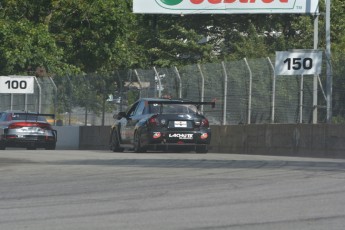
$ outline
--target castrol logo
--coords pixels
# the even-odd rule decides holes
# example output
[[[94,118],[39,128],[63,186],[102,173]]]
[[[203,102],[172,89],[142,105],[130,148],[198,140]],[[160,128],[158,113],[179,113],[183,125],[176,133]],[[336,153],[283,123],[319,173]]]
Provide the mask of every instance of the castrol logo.
[[[133,13],[154,13],[185,14],[243,14],[266,13],[270,14],[275,13],[289,13],[308,14],[306,13],[314,14],[319,12],[319,0],[133,0]]]
[[[199,5],[204,3],[213,4],[237,4],[235,3],[244,4],[256,4],[261,3],[268,4],[276,2],[285,3],[289,3],[289,0],[160,0],[163,4],[171,6],[173,6],[181,4],[183,2],[189,2],[190,4],[194,4]]]
[[[161,2],[167,5],[171,5],[171,6],[180,4],[183,0],[161,0]]]

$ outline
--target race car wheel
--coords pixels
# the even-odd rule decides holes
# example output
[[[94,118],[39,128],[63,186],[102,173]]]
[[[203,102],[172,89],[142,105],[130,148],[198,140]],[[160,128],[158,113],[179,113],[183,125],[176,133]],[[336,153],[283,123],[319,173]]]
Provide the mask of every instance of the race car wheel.
[[[113,130],[111,137],[110,145],[110,149],[114,152],[123,152],[124,150],[124,149],[120,147],[119,139],[117,134],[115,130]]]
[[[27,146],[27,148],[25,149],[30,150],[36,150],[37,149],[36,146]]]
[[[46,150],[55,150],[56,148],[56,143],[50,143],[52,144],[47,144],[45,147]]]
[[[5,144],[1,141],[0,142],[0,150],[5,150],[6,148]]]
[[[196,153],[207,153],[208,152],[208,148],[207,145],[199,145],[201,146],[196,146],[196,150],[195,148]]]
[[[138,132],[136,132],[134,136],[134,152],[139,153],[147,152],[146,151],[147,149],[141,146],[140,136]]]

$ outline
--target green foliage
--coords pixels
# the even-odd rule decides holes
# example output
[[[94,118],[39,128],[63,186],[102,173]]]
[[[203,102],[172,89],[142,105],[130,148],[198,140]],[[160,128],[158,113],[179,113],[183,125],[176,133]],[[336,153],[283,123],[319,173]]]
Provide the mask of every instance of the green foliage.
[[[2,60],[0,63],[0,72],[2,75],[21,74],[34,74],[37,67],[43,67],[51,73],[58,74],[66,70],[73,71],[77,69],[63,62],[63,51],[56,46],[54,37],[50,34],[46,25],[42,24],[35,24],[25,18],[18,21],[6,20],[0,19],[0,59]]]
[[[212,15],[205,14],[199,15],[145,15],[132,13],[132,1],[113,0],[2,0],[0,4],[0,75],[27,74],[34,74],[37,68],[44,68],[50,76],[81,76],[81,72],[89,76],[96,75],[101,77],[92,80],[92,86],[95,90],[96,95],[88,95],[86,86],[75,85],[71,88],[59,89],[63,92],[69,90],[74,92],[73,96],[80,106],[87,106],[98,111],[104,100],[104,96],[118,89],[112,83],[113,79],[108,73],[121,69],[146,68],[154,66],[160,67],[183,66],[199,63],[217,62],[225,60],[240,60],[244,58],[258,58],[272,56],[278,51],[293,49],[313,49],[313,17],[309,15],[278,14],[274,15],[225,15],[220,14]],[[332,0],[331,23],[332,50],[343,54],[345,50],[345,2],[341,0]],[[319,49],[325,49],[325,37],[324,26],[325,17],[321,14],[319,24]],[[69,103],[71,99],[66,97],[61,99],[65,105],[63,110],[69,110],[73,105]],[[337,86],[344,87],[344,80],[340,77],[335,79]],[[320,11],[325,12],[324,1],[320,1]],[[131,93],[128,97],[131,101],[138,95]],[[334,59],[341,61],[341,57],[335,55]],[[334,75],[342,76],[342,70]],[[342,93],[336,96],[342,98]]]
[[[94,1],[72,0],[63,0],[55,2],[54,11],[51,18],[50,32],[55,35],[59,47],[63,48],[65,52],[65,56],[68,62],[80,68],[85,72],[90,73],[98,71],[107,71],[115,69],[135,66],[139,61],[140,56],[137,51],[138,46],[135,46],[135,40],[136,32],[134,28],[135,24],[135,19],[134,15],[130,13],[131,6],[127,1],[101,0]]]
[[[132,7],[132,1],[114,0],[32,0],[2,0],[1,5],[0,17],[1,23],[1,37],[2,61],[0,72],[13,74],[25,71],[29,67],[33,68],[42,65],[54,74],[64,72],[72,72],[79,69],[86,73],[113,71],[115,69],[146,67],[154,65],[162,67],[177,66],[228,59],[233,60],[238,60],[244,57],[251,58],[271,56],[277,50],[283,50],[313,47],[313,17],[304,15],[203,15],[138,15],[131,13]],[[332,0],[332,35],[334,46],[339,49],[344,49],[345,45],[344,26],[344,16],[345,3],[341,0]],[[323,35],[321,31],[320,36],[320,46],[324,48]],[[320,16],[320,28],[323,28],[324,18]],[[321,11],[324,11],[324,3],[320,2]],[[12,47],[17,47],[12,52]]]
[[[193,20],[193,16],[184,16],[184,17],[169,15],[157,15],[149,16],[145,15],[143,16],[139,15],[138,18],[139,25],[138,29],[140,32],[138,42],[148,49],[145,52],[148,58],[148,62],[147,65],[155,65],[163,67],[169,66],[184,65],[193,63],[210,61],[212,56],[212,45],[202,41],[204,35],[197,30],[199,28],[192,28],[187,26],[189,22]]]

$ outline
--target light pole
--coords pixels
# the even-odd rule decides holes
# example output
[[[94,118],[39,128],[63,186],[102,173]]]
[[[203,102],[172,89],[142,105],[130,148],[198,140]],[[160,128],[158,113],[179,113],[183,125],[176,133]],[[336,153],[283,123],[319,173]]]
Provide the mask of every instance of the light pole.
[[[325,0],[326,8],[326,15],[325,19],[326,21],[325,25],[326,41],[326,51],[327,71],[326,75],[327,77],[326,81],[327,93],[326,97],[327,101],[327,123],[331,123],[332,121],[332,87],[333,81],[332,76],[331,55],[331,50],[330,29],[330,12],[331,0]]]

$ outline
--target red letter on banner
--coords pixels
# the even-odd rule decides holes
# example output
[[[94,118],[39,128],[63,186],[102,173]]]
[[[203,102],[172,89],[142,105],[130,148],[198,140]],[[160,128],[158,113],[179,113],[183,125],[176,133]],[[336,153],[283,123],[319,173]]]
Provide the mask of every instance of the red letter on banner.
[[[208,0],[209,2],[209,3],[213,4],[217,4],[221,3],[222,0]]]
[[[189,0],[192,2],[190,3],[196,4],[200,4],[205,0]]]

